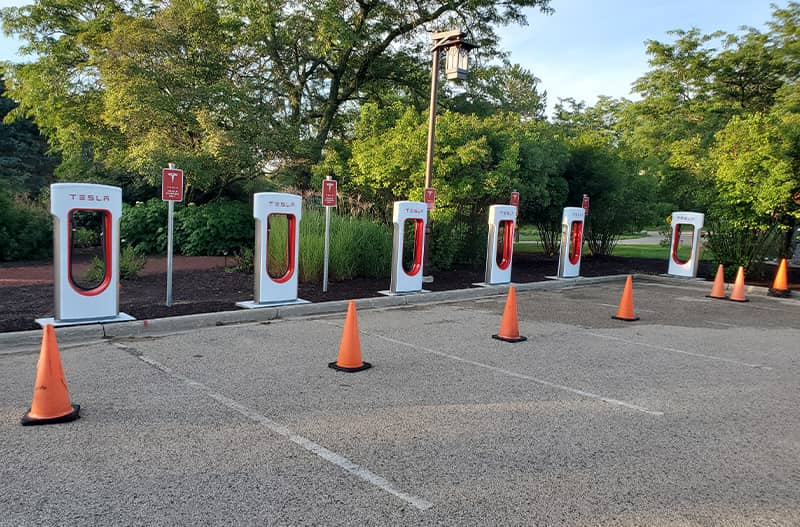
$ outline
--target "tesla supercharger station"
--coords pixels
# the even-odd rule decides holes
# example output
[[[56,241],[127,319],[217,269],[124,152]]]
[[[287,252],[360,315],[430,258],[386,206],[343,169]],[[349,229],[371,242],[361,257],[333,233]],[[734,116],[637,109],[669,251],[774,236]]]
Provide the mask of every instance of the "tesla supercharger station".
[[[297,298],[301,209],[302,201],[300,196],[282,193],[255,193],[254,198],[253,213],[255,220],[254,280],[254,301],[238,302],[237,306],[250,309],[308,302]],[[269,249],[276,250],[275,246],[270,248],[270,216],[284,216],[287,224],[286,241],[284,252],[286,267],[285,272],[279,276],[272,276],[269,267]]]
[[[492,205],[489,210],[488,223],[488,232],[485,277],[485,283],[480,285],[496,285],[509,284],[511,280],[514,234],[518,207],[510,205]]]
[[[425,292],[422,288],[425,228],[427,224],[428,205],[424,202],[408,201],[394,202],[393,211],[393,220],[394,226],[392,266],[390,290],[379,293],[390,295],[407,294]],[[412,222],[414,233],[414,244],[410,251],[411,257],[410,266],[407,270],[404,264],[405,236],[406,222]]]
[[[567,207],[563,209],[562,222],[562,230],[558,271],[557,278],[579,278],[585,216],[585,209],[580,207]]]
[[[130,315],[119,312],[119,265],[120,219],[122,211],[122,192],[120,188],[111,186],[79,183],[59,183],[50,186],[50,208],[54,223],[54,255],[55,317],[35,320],[43,327],[47,324],[59,326],[134,320]],[[98,279],[91,282],[81,276],[85,271],[78,259],[76,233],[81,226],[81,220],[87,218],[97,228],[99,243],[97,258],[102,262],[103,275]]]
[[[696,278],[698,269],[700,232],[704,223],[704,214],[695,212],[674,212],[671,217],[671,226],[672,234],[670,248],[670,253],[668,270],[667,275],[691,278]],[[686,233],[687,228],[692,228],[692,236],[690,253],[686,259],[681,259],[678,255],[678,251],[681,241],[682,234]]]

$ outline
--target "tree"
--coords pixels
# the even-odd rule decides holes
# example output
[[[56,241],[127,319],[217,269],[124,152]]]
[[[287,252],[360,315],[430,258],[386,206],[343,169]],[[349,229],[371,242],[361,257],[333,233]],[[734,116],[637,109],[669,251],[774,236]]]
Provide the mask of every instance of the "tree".
[[[733,117],[758,113],[768,113],[777,101],[787,105],[796,105],[796,91],[791,88],[797,81],[800,64],[796,41],[799,36],[797,22],[800,17],[800,4],[791,1],[786,9],[774,9],[770,32],[762,33],[750,27],[740,35],[717,32],[704,35],[696,29],[670,32],[677,37],[673,43],[648,42],[651,69],[633,85],[643,99],[626,106],[621,123],[626,142],[641,161],[641,168],[659,179],[663,198],[672,199],[679,208],[704,207],[715,200],[713,168],[708,164],[709,150],[716,140],[716,135]],[[714,44],[722,46],[722,50],[715,49]]]
[[[473,113],[480,116],[486,116],[496,113],[513,113],[518,115],[524,120],[543,120],[546,106],[546,92],[539,93],[538,86],[541,81],[530,71],[517,64],[512,64],[506,60],[499,65],[473,68],[470,72],[470,77],[464,93],[452,97],[449,105],[452,110],[463,113]]]
[[[56,159],[47,154],[47,144],[45,139],[39,132],[35,124],[28,119],[19,119],[8,123],[0,124],[0,174],[7,190],[16,194],[35,194],[43,187],[52,182]],[[0,77],[0,120],[4,119],[8,113],[16,107],[15,102],[1,95],[4,91],[4,81]]]
[[[102,120],[120,137],[108,151],[107,160],[145,178],[152,184],[157,184],[161,168],[173,161],[187,172],[187,196],[201,201],[240,189],[250,190],[259,166],[276,153],[275,138],[269,135],[275,127],[269,125],[274,108],[263,104],[253,93],[253,83],[238,74],[235,53],[236,36],[243,24],[232,17],[222,17],[217,2],[197,2],[189,0],[174,0],[148,18],[119,14],[114,18],[112,29],[102,38],[102,51],[97,57],[98,71],[104,82]]]
[[[561,194],[554,195],[552,180],[560,176],[566,161],[566,148],[555,137],[551,126],[545,122],[534,121],[522,122],[516,114],[499,114],[483,117],[446,111],[439,115],[436,131],[436,156],[434,160],[433,185],[437,191],[437,207],[433,214],[435,228],[432,255],[434,266],[446,269],[455,259],[475,263],[475,255],[481,255],[486,215],[491,204],[507,202],[511,191],[518,190],[522,197],[521,217],[529,219],[536,213],[538,204],[548,205],[554,200],[561,200]],[[335,174],[347,192],[377,203],[377,207],[386,217],[393,201],[405,199],[422,200],[424,179],[427,124],[426,113],[398,104],[387,109],[369,103],[362,108],[350,151],[340,150],[324,163],[326,172]]]
[[[622,111],[630,102],[601,97],[595,106],[588,107],[571,99],[561,100],[556,107],[556,124],[564,132],[570,155],[564,173],[564,179],[568,188],[563,205],[578,206],[584,193],[591,198],[591,213],[586,222],[585,238],[593,255],[603,255],[610,254],[621,234],[627,231],[641,228],[654,218],[654,182],[648,174],[638,170],[636,159],[631,156],[619,130],[619,120]],[[551,250],[555,253],[557,249],[555,243],[560,232],[561,208],[551,210],[548,223],[539,227],[543,241],[549,230],[549,237],[553,240]]]
[[[714,205],[719,215],[729,218],[734,224],[767,228],[777,224],[785,215],[800,218],[800,207],[793,203],[791,196],[800,186],[800,176],[794,169],[790,153],[793,146],[787,139],[783,123],[774,116],[754,114],[746,117],[734,117],[723,130],[717,134],[717,141],[711,152],[711,160],[715,168],[715,179],[718,197]]]
[[[195,161],[185,158],[182,164],[193,167],[197,181],[226,177],[216,187],[238,182],[246,174],[261,174],[276,167],[300,187],[308,185],[312,166],[319,161],[330,136],[344,136],[350,129],[346,119],[362,101],[396,90],[413,95],[428,68],[429,29],[452,25],[464,28],[486,53],[494,53],[499,39],[495,27],[527,21],[523,9],[532,6],[549,13],[549,0],[512,0],[501,4],[487,0],[401,2],[392,0],[347,2],[341,0],[263,1],[179,0],[172,1],[38,0],[30,6],[2,10],[5,30],[27,42],[21,51],[35,55],[35,61],[8,69],[9,93],[21,103],[16,115],[32,117],[64,159],[61,172],[100,175],[121,160],[142,172],[156,161],[173,157],[175,149],[190,147]],[[162,132],[166,111],[177,112],[167,125],[178,124],[173,136]],[[222,172],[233,159],[232,175]]]
[[[696,28],[689,31],[672,31],[677,38],[673,44],[649,41],[647,47],[652,69],[634,83],[634,88],[643,98],[626,106],[622,113],[620,125],[625,132],[625,141],[646,172],[655,176],[659,181],[663,195],[682,208],[693,208],[704,202],[703,192],[705,188],[698,165],[714,138],[714,133],[724,126],[730,111],[714,104],[712,85],[715,50],[707,45],[723,36],[720,32],[702,36]]]

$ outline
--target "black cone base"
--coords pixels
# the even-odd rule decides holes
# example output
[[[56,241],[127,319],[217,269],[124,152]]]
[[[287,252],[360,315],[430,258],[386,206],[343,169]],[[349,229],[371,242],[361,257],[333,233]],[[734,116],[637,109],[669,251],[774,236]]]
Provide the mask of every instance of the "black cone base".
[[[69,422],[79,418],[80,405],[72,404],[73,411],[63,416],[51,418],[38,419],[30,417],[28,412],[21,419],[21,424],[24,426],[29,426],[51,424]]]
[[[744,299],[740,300],[738,299],[728,298],[728,300],[735,302],[741,302],[739,303],[749,302],[749,299]]]
[[[786,298],[791,296],[791,290],[787,289],[788,290],[784,290],[769,288],[768,293],[769,296],[777,297],[782,298]]]
[[[727,299],[727,296],[720,296],[706,295],[706,298],[719,299]]]
[[[619,317],[615,315],[615,316],[610,317],[613,319],[630,322],[633,321],[637,321],[641,319],[639,317],[629,318],[625,318]]]
[[[491,336],[493,339],[500,340],[505,342],[509,342],[513,343],[522,342],[527,340],[527,337],[522,336],[514,337],[506,337],[495,334]]]
[[[369,363],[364,361],[361,366],[352,368],[344,367],[340,366],[335,362],[331,362],[327,365],[331,368],[339,371],[350,372],[356,372],[368,369],[373,366]]]

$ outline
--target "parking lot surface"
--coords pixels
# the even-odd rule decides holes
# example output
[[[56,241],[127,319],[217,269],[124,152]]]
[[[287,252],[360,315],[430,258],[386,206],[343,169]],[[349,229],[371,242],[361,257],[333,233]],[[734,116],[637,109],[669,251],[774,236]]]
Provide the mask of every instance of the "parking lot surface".
[[[345,317],[340,314],[198,329],[148,338],[117,339],[62,347],[61,355],[72,401],[82,405],[81,419],[67,424],[22,428],[18,420],[30,405],[38,348],[0,355],[0,525],[745,525],[800,525],[800,302],[753,295],[743,304],[705,298],[707,285],[680,280],[633,283],[637,323],[613,320],[622,290],[622,281],[594,284],[571,283],[558,290],[516,292],[519,328],[528,341],[512,344],[495,340],[506,301],[504,294],[460,301],[358,311],[361,353],[374,368],[347,374],[327,367],[337,356]]]

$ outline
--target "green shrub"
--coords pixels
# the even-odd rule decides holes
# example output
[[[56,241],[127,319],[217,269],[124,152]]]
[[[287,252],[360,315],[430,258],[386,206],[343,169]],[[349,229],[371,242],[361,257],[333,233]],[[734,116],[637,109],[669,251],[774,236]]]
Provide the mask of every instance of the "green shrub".
[[[98,231],[85,228],[78,228],[73,231],[72,238],[73,246],[77,248],[86,248],[99,245],[100,241],[100,237]]]
[[[167,203],[157,198],[143,202],[138,202],[133,206],[124,204],[120,224],[121,239],[143,254],[165,254],[167,245],[167,228],[168,214]]]
[[[749,228],[723,219],[711,219],[706,226],[706,231],[703,235],[706,241],[706,248],[712,252],[716,261],[724,265],[726,279],[733,280],[739,266],[743,266],[748,278],[762,278],[764,273],[764,259],[780,244],[780,235],[775,228],[753,227]]]
[[[391,264],[392,244],[392,234],[388,226],[365,218],[341,217],[334,212],[331,216],[330,237],[329,280],[344,280],[359,277],[381,278],[389,276]],[[323,276],[324,254],[324,212],[318,209],[308,209],[303,212],[300,225],[300,251],[298,272],[300,281],[307,282],[320,282]],[[286,269],[285,254],[287,221],[276,221],[270,227],[269,267],[274,275],[279,275]]]
[[[192,204],[177,210],[175,214],[175,238],[176,250],[185,255],[221,255],[227,252],[232,253],[240,247],[253,245],[254,221],[251,208],[247,203],[228,200],[221,200],[200,206]]]
[[[254,251],[252,247],[248,246],[244,246],[234,252],[234,265],[232,269],[237,272],[248,273],[254,273]]]
[[[53,245],[52,234],[53,223],[50,215],[46,208],[26,199],[15,199],[0,187],[0,261],[30,260],[51,258]]]
[[[120,279],[127,279],[136,278],[146,263],[147,258],[130,245],[126,245],[121,251],[119,257],[119,271]],[[92,283],[97,283],[101,281],[105,272],[105,263],[95,255],[92,260],[89,267],[86,272],[85,277],[86,281]]]
[[[441,271],[452,270],[455,264],[464,264],[479,267],[484,265],[487,236],[487,225],[486,220],[479,217],[470,218],[454,214],[454,209],[437,209],[433,215],[429,263],[433,271]]]
[[[388,226],[366,218],[341,217],[332,213],[329,271],[329,275],[334,279],[343,280],[358,277],[376,278],[389,277],[391,269],[392,247],[392,232]],[[324,244],[324,218],[322,222],[323,227],[318,235]],[[319,277],[322,271],[320,266]]]

